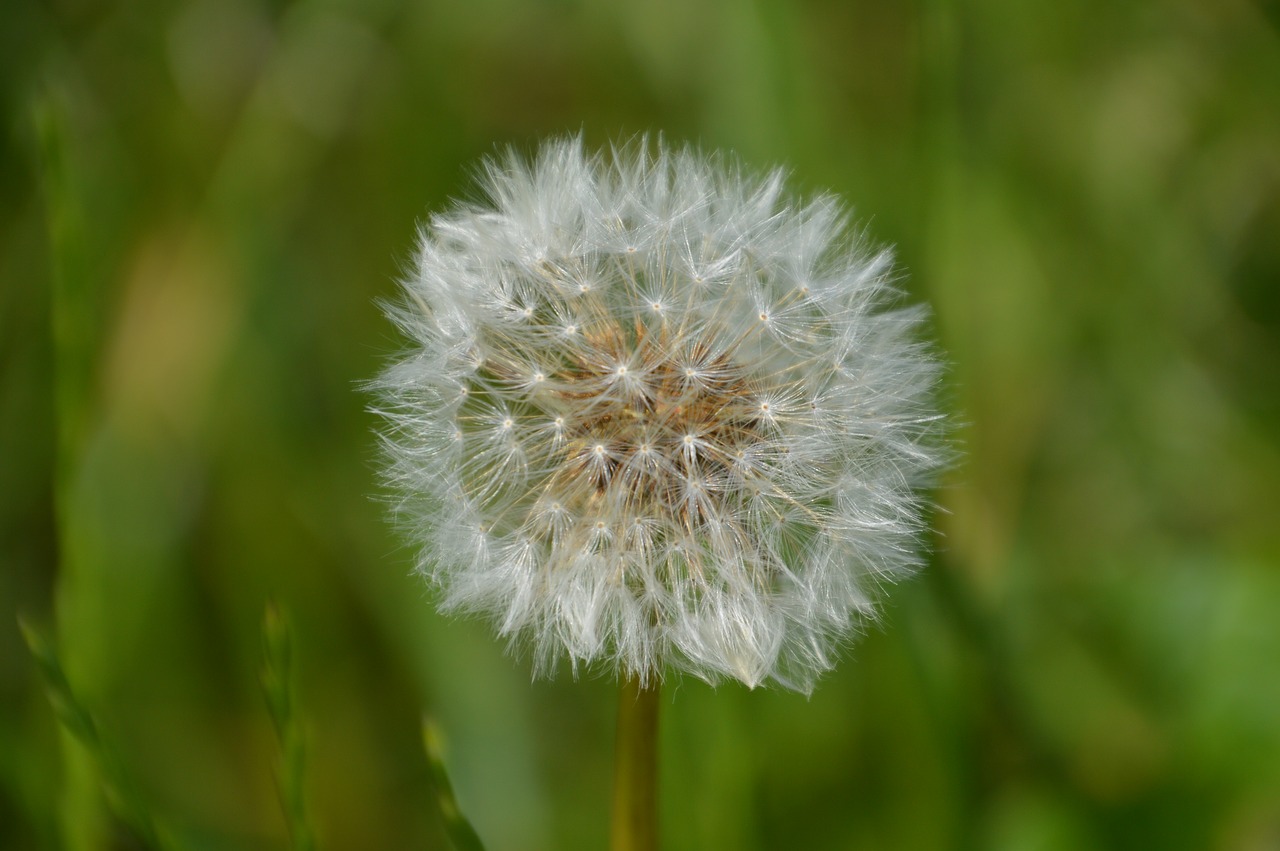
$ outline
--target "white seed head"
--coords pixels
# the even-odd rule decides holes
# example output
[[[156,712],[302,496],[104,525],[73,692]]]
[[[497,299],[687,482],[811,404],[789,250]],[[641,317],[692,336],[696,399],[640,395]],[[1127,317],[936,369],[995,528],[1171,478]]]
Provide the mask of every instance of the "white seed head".
[[[443,589],[443,609],[486,614],[513,646],[530,650],[540,675],[567,658],[574,668],[599,662],[646,682],[670,670],[755,685],[771,680],[806,693],[834,663],[837,649],[869,617],[879,586],[914,570],[923,504],[917,492],[940,465],[939,418],[931,404],[937,364],[914,338],[920,311],[894,308],[889,255],[865,251],[833,198],[800,201],[785,195],[781,173],[748,178],[734,161],[642,142],[601,157],[587,155],[576,138],[546,143],[531,163],[514,156],[485,164],[488,206],[458,207],[426,225],[403,303],[388,310],[413,347],[379,379],[389,474],[421,544],[419,569]]]

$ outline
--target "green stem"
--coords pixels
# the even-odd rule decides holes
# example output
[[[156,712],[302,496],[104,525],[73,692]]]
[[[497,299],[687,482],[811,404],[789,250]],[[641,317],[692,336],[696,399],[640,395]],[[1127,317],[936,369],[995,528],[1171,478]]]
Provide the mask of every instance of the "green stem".
[[[657,851],[657,733],[659,688],[655,683],[644,687],[636,677],[628,677],[620,684],[617,723],[611,851]]]

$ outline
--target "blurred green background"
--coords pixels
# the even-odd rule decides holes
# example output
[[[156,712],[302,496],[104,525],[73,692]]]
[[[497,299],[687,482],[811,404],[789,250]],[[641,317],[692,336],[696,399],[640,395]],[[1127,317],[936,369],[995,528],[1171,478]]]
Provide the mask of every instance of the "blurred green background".
[[[109,813],[92,760],[59,729],[14,615],[55,635],[69,676],[152,809],[191,849],[285,848],[286,830],[273,782],[277,751],[259,680],[263,607],[270,597],[290,612],[309,760],[306,790],[322,849],[447,848],[418,735],[423,709],[440,719],[459,800],[492,849],[599,848],[606,838],[615,685],[602,677],[534,683],[481,624],[441,619],[379,504],[370,400],[359,389],[400,345],[376,306],[409,261],[417,221],[469,188],[477,157],[577,130],[594,146],[648,129],[792,170],[796,187],[842,193],[878,241],[896,244],[911,298],[931,303],[963,459],[939,487],[934,554],[924,574],[890,593],[886,614],[812,696],[673,682],[664,700],[662,818],[667,849],[1278,849],[1280,841],[1280,15],[1248,0],[1028,3],[1021,0],[606,2],[274,0],[7,0],[0,36],[0,848],[138,848]]]

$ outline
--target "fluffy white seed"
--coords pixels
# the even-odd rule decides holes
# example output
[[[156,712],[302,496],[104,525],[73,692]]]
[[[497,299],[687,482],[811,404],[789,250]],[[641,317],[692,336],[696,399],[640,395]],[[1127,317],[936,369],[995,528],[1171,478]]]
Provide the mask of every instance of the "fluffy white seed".
[[[669,670],[757,685],[769,679],[806,693],[866,617],[879,586],[914,569],[922,506],[917,490],[940,465],[939,421],[930,401],[937,365],[914,339],[920,311],[893,308],[888,253],[866,253],[849,231],[839,203],[828,196],[805,202],[786,196],[781,173],[751,179],[731,160],[641,143],[598,157],[585,154],[579,139],[549,141],[531,163],[514,156],[486,164],[483,187],[491,203],[436,215],[422,231],[415,272],[404,283],[406,298],[388,312],[414,346],[379,379],[390,482],[400,491],[408,524],[422,544],[419,569],[443,588],[443,608],[485,614],[514,646],[530,650],[539,674],[566,658],[574,668],[599,662],[647,681]]]

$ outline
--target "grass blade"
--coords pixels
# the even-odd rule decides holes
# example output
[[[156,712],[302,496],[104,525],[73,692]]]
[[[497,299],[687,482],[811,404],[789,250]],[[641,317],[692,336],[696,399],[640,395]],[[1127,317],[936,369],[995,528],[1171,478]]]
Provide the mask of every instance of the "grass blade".
[[[424,746],[431,774],[436,790],[438,807],[448,836],[457,851],[484,851],[484,846],[477,832],[461,811],[456,799],[444,760],[440,729],[434,720],[424,716],[422,730]]]
[[[287,616],[275,603],[269,603],[266,608],[263,625],[264,665],[261,678],[264,693],[280,749],[280,763],[276,779],[293,851],[313,851],[316,847],[315,835],[308,816],[305,789],[306,749],[302,722],[297,711],[293,667],[293,635]]]
[[[146,847],[163,851],[176,847],[169,832],[160,827],[137,787],[124,769],[123,763],[108,746],[95,719],[73,690],[51,641],[20,617],[19,625],[25,641],[42,676],[50,701],[60,725],[83,746],[100,770],[108,803],[115,816],[130,829]]]

